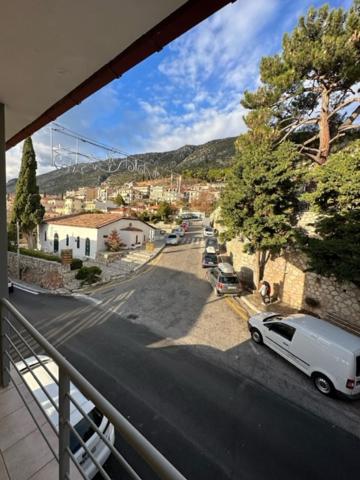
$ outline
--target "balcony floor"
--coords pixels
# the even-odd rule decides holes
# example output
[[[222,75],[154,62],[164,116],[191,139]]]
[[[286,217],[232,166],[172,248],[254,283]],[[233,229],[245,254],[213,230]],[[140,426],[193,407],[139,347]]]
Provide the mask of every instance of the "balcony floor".
[[[25,405],[13,384],[4,389],[0,388],[0,480],[58,480],[59,475],[57,462]],[[27,403],[50,443],[57,453],[58,440],[44,416],[28,392],[20,377],[12,373]],[[82,478],[74,466],[72,464],[71,479],[78,479]]]

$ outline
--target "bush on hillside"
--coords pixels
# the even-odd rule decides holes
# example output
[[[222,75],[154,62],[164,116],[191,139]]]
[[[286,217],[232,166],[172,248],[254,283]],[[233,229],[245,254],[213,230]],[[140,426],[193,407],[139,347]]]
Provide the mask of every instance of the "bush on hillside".
[[[100,268],[96,266],[91,266],[93,267],[81,267],[77,273],[75,277],[77,280],[81,280],[81,285],[88,284],[92,284],[100,280],[100,276],[102,272]]]

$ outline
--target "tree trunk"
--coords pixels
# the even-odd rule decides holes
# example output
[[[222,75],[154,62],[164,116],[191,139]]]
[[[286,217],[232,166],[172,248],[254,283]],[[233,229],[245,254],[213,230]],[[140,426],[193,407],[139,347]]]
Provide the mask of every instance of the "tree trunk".
[[[270,256],[268,252],[264,251],[256,251],[256,257],[257,269],[255,283],[257,287],[258,288],[259,288],[260,282],[264,279],[265,267],[268,260]]]
[[[326,163],[329,154],[330,148],[330,136],[329,113],[329,92],[325,88],[322,92],[321,111],[320,115],[319,130],[319,136],[320,140],[319,144],[318,163],[321,165]]]
[[[26,232],[25,234],[29,250],[30,249],[34,249],[34,240],[33,231],[29,231],[31,232]]]

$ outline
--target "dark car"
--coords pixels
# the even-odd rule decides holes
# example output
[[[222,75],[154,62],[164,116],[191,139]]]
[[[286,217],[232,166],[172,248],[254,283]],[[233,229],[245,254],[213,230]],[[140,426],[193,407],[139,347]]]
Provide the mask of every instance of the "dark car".
[[[218,241],[217,238],[213,237],[207,237],[205,241],[205,250],[210,252],[211,252],[212,248],[208,250],[208,247],[212,247],[216,254],[220,252],[220,246]]]
[[[242,289],[239,279],[235,273],[226,273],[222,271],[218,268],[212,268],[208,273],[208,277],[209,281],[215,292],[219,296],[226,294],[233,294],[237,295],[241,293]]]
[[[9,293],[12,293],[14,291],[14,287],[13,283],[9,278],[8,280],[8,289]]]
[[[204,252],[202,258],[202,266],[203,268],[212,267],[216,266],[218,263],[217,255],[214,253],[210,253]]]

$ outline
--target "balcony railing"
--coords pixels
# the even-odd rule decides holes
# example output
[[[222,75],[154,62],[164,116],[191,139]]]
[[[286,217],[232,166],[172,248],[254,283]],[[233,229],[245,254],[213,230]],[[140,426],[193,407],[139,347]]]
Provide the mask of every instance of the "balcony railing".
[[[127,445],[130,445],[160,479],[167,480],[186,480],[174,467],[142,434],[129,423],[127,419],[92,386],[28,321],[7,299],[1,299],[0,304],[1,309],[0,322],[0,332],[1,378],[4,385],[11,381],[27,407],[30,414],[59,465],[59,480],[71,480],[70,465],[72,461],[84,479],[88,478],[74,454],[70,448],[70,438],[74,436],[86,453],[86,457],[92,461],[103,478],[107,480],[112,479],[96,458],[92,450],[89,446],[89,441],[84,440],[71,423],[70,410],[75,408],[111,451],[112,455],[129,478],[138,480],[142,478],[112,443],[105,432],[101,431],[71,392],[71,385],[75,386],[86,398],[90,400],[115,428],[117,437],[121,437]],[[24,374],[31,374],[31,380],[35,382],[45,396],[48,403],[57,413],[58,417],[57,426],[51,421],[33,390],[25,380],[24,383],[33,399],[39,407],[58,439],[58,454],[44,433],[39,421],[31,410],[15,378],[16,371],[22,379]],[[42,383],[29,363],[29,357],[34,357],[36,361],[57,386],[57,395],[50,394],[48,390]],[[58,365],[58,378],[50,371],[44,358],[44,354],[49,357]],[[23,362],[20,373],[19,362]]]

